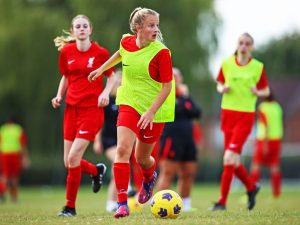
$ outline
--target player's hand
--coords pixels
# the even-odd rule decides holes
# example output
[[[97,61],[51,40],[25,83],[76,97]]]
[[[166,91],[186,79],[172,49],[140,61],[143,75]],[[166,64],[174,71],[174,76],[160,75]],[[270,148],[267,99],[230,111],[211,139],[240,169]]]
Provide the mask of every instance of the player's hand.
[[[253,87],[250,88],[250,91],[256,96],[258,96],[258,92],[257,88],[253,86]]]
[[[55,108],[55,109],[59,107],[60,107],[62,98],[59,96],[55,96],[57,97],[54,97],[51,101],[53,108]]]
[[[102,73],[99,69],[99,68],[91,72],[90,73],[88,76],[89,83],[90,82],[95,81],[97,78],[98,77],[101,75],[102,75]]]
[[[28,169],[30,167],[31,163],[30,159],[27,157],[23,157],[22,160],[22,168],[24,169]]]
[[[109,103],[109,94],[104,91],[99,95],[98,100],[98,107],[104,107],[108,105]]]
[[[153,126],[154,113],[148,110],[148,111],[145,112],[141,117],[137,124],[137,127],[140,127],[140,129],[146,129],[148,125],[150,126],[150,130],[152,130]]]
[[[230,87],[225,85],[223,87],[222,93],[228,93],[230,91]]]

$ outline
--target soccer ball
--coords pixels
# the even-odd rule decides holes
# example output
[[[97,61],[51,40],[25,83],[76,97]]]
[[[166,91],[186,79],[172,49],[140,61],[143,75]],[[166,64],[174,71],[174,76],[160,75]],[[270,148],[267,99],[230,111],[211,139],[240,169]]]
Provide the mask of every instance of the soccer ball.
[[[138,202],[136,198],[137,197],[132,197],[128,198],[128,206],[131,214],[132,213],[138,212],[142,211],[143,207],[143,205]]]
[[[182,200],[180,196],[175,191],[169,190],[164,190],[157,192],[153,197],[151,201],[151,211],[154,216],[160,218],[177,218],[180,214],[182,210]]]

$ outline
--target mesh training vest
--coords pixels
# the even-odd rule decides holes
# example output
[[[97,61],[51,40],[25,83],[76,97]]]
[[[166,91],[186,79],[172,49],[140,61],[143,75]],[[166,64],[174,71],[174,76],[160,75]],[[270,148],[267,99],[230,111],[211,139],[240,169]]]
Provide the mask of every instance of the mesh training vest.
[[[20,138],[22,134],[22,129],[20,125],[10,123],[8,124],[4,124],[0,129],[0,149],[2,152],[3,153],[13,153],[20,152],[20,151],[22,147],[20,140]]]
[[[256,136],[258,140],[262,140],[266,138],[270,140],[277,140],[282,138],[283,134],[282,113],[282,108],[277,102],[273,101],[271,102],[265,102],[261,103],[259,107],[259,111],[263,113],[265,116],[267,121],[266,125],[261,121],[257,121],[257,131]]]
[[[250,88],[256,85],[258,82],[262,73],[263,68],[263,64],[257,60],[253,58],[251,60],[248,64],[244,66],[240,66],[236,64],[235,60],[235,56],[231,56],[223,62],[222,66],[222,70],[224,75],[225,81],[225,85],[230,86],[230,91],[223,94],[221,108],[225,109],[244,112],[255,112],[255,105],[257,100],[256,96],[252,94]]]
[[[130,52],[124,49],[121,44],[119,51],[122,58],[122,83],[117,92],[116,105],[128,105],[132,107],[141,115],[147,111],[150,107],[158,95],[162,88],[162,83],[156,81],[152,79],[150,75],[148,70],[149,64],[156,54],[161,50],[166,48],[162,43],[158,41],[152,42],[146,47],[134,52]],[[158,110],[155,115],[153,122],[174,122],[175,100],[175,84],[173,78],[172,84],[172,88],[171,92],[165,101]]]

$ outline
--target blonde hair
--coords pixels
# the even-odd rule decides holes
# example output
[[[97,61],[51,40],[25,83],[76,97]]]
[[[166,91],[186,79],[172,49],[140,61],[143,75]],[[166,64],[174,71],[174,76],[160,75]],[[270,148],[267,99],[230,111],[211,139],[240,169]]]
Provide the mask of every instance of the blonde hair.
[[[147,8],[138,7],[134,9],[130,16],[129,21],[130,29],[135,35],[137,32],[136,25],[142,26],[145,19],[147,15],[153,15],[159,17],[159,13],[151,9]],[[157,40],[161,41],[162,43],[163,39],[162,34],[160,30],[158,32]]]
[[[244,36],[249,38],[251,41],[251,45],[254,45],[254,38],[252,37],[253,36],[248,33],[248,32],[244,32],[246,33],[241,34],[239,38],[238,39],[238,40],[242,37]],[[234,53],[234,55],[237,55],[238,51],[237,48]]]
[[[65,45],[69,43],[77,41],[76,40],[74,36],[73,36],[71,32],[73,31],[73,24],[75,20],[79,18],[83,18],[87,20],[88,21],[91,28],[92,28],[92,25],[89,18],[81,13],[73,18],[71,22],[70,29],[69,31],[63,30],[63,33],[66,35],[58,36],[54,39],[54,43],[55,45],[58,49],[58,51],[62,51],[61,50]]]

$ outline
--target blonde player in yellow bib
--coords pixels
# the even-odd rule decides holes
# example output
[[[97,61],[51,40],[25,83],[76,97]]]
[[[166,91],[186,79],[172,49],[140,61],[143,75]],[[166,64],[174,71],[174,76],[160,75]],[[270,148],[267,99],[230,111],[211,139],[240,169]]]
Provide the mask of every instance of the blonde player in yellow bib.
[[[129,215],[129,211],[127,203],[127,190],[129,179],[130,170],[129,161],[135,140],[136,142],[135,156],[143,175],[143,183],[138,195],[138,201],[143,204],[151,198],[157,175],[155,171],[156,163],[151,153],[155,144],[160,138],[165,122],[174,122],[175,100],[175,90],[172,72],[172,63],[169,49],[161,42],[161,34],[159,28],[159,14],[153,10],[139,7],[132,12],[129,21],[130,27],[134,35],[124,35],[121,40],[119,49],[109,60],[96,70],[90,73],[89,80],[93,81],[106,70],[121,62],[122,62],[122,83],[117,92],[116,104],[119,105],[119,111],[117,125],[117,152],[114,162],[113,169],[118,196],[118,208],[114,216],[115,218],[124,217]]]

